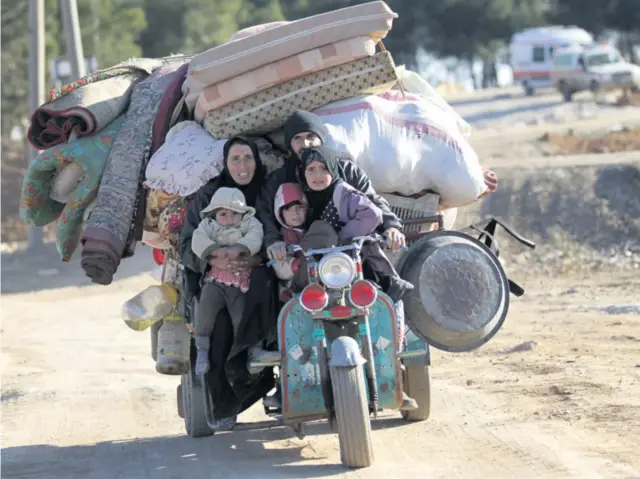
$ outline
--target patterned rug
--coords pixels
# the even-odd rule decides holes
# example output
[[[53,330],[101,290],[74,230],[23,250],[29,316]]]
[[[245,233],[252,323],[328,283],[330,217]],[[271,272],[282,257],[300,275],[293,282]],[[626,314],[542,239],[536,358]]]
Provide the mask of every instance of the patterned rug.
[[[37,149],[43,150],[68,141],[74,134],[76,138],[92,135],[104,128],[127,109],[133,85],[141,79],[146,77],[156,68],[162,64],[161,60],[141,58],[127,61],[110,68],[93,73],[65,86],[49,91],[49,102],[39,107],[33,114],[27,140]]]
[[[117,135],[108,158],[94,209],[88,221],[82,240],[83,248],[81,265],[87,275],[95,283],[106,285],[111,283],[122,257],[130,230],[136,207],[142,169],[148,157],[151,141],[151,132],[153,123],[161,101],[173,78],[170,74],[180,68],[186,60],[182,58],[169,58],[164,60],[163,65],[153,72],[151,76],[141,81],[134,86],[129,107],[127,111],[127,119]]]

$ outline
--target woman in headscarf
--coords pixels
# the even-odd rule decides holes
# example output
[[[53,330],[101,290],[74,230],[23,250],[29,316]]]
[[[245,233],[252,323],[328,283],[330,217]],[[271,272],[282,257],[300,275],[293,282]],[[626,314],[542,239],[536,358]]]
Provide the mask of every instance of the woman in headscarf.
[[[210,369],[207,375],[207,383],[210,389],[214,405],[214,413],[219,429],[231,429],[235,424],[238,414],[265,396],[274,385],[273,368],[266,368],[259,375],[251,376],[247,368],[248,348],[260,343],[268,345],[274,342],[278,311],[277,280],[271,269],[260,265],[263,259],[259,257],[246,258],[243,246],[231,246],[216,249],[210,262],[197,258],[191,247],[192,236],[201,221],[200,212],[207,207],[216,191],[221,187],[238,188],[244,195],[248,206],[255,206],[260,191],[265,179],[265,170],[255,143],[244,137],[237,136],[228,140],[224,147],[224,168],[221,174],[202,187],[189,204],[186,220],[180,236],[180,253],[182,263],[185,267],[185,304],[191,305],[193,297],[199,293],[203,275],[210,267],[237,272],[253,267],[244,315],[238,329],[238,336],[234,337],[228,313],[224,310],[216,320],[210,348]]]
[[[299,153],[303,149],[327,144],[329,137],[329,133],[321,118],[312,113],[304,111],[295,111],[284,126],[284,140],[290,156],[285,165],[271,174],[267,179],[256,204],[257,216],[263,225],[265,234],[264,243],[269,257],[282,261],[286,258],[286,246],[282,239],[280,231],[280,225],[275,217],[273,207],[278,188],[284,183],[296,182],[302,183],[299,173],[300,163]],[[377,206],[382,210],[383,220],[377,232],[388,237],[390,249],[399,250],[405,243],[401,221],[391,210],[387,201],[375,192],[366,173],[355,164],[348,154],[343,154],[337,165],[337,173],[341,180],[364,194]]]

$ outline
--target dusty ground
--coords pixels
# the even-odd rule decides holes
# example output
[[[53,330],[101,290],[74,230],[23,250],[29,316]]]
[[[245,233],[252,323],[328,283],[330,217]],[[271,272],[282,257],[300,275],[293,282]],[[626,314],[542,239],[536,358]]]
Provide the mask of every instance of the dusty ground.
[[[602,135],[580,136],[573,134],[560,134],[556,133],[546,134],[541,137],[539,141],[548,144],[548,150],[550,154],[571,154],[602,153],[640,150],[640,129],[633,129],[625,128],[618,131],[613,131]]]
[[[375,424],[376,464],[370,469],[348,472],[340,466],[337,438],[324,424],[313,425],[307,438],[299,440],[287,429],[240,430],[194,441],[185,436],[175,405],[176,379],[155,374],[149,352],[148,334],[129,331],[118,316],[121,304],[151,281],[145,272],[151,263],[148,249],[141,248],[134,258],[124,262],[112,287],[90,286],[76,262],[61,265],[50,245],[40,256],[18,252],[2,254],[2,478],[193,478],[344,477],[383,478],[640,478],[640,203],[640,176],[637,152],[573,156],[544,155],[538,140],[543,133],[564,132],[571,127],[579,136],[607,131],[614,124],[640,122],[637,110],[615,110],[585,102],[566,107],[557,95],[548,94],[526,99],[515,91],[453,101],[454,106],[480,130],[472,139],[485,164],[499,172],[501,189],[480,203],[460,212],[458,226],[489,214],[498,215],[541,243],[535,252],[525,252],[501,238],[504,262],[511,277],[525,286],[528,294],[512,301],[510,314],[501,332],[483,348],[468,354],[433,353],[432,382],[433,391],[432,418],[424,423],[406,424],[390,412]],[[530,113],[545,116],[545,108],[570,121],[526,123]],[[240,417],[243,422],[265,419],[258,407]],[[574,114],[587,108],[599,109],[597,118]]]
[[[625,106],[629,105],[636,106],[636,107],[640,106],[640,92],[634,92],[634,93],[623,95],[618,99],[617,104],[621,106]]]
[[[285,429],[233,432],[198,440],[186,438],[175,408],[175,379],[156,374],[148,354],[148,335],[127,330],[118,316],[118,305],[149,281],[143,276],[130,277],[107,289],[97,286],[17,294],[3,297],[3,477],[56,478],[111,478],[115,477],[208,478],[218,473],[228,477],[363,477],[518,478],[567,477],[640,478],[640,456],[636,453],[640,434],[640,313],[638,277],[621,274],[588,279],[577,277],[528,283],[528,296],[515,302],[505,327],[489,345],[471,354],[455,355],[436,352],[433,359],[433,417],[426,423],[404,424],[396,414],[386,414],[375,429],[376,465],[364,471],[346,473],[339,465],[337,439],[324,424],[310,427],[313,434],[300,441]],[[243,422],[265,419],[258,407],[240,417]],[[520,352],[509,352],[523,343],[533,346]]]

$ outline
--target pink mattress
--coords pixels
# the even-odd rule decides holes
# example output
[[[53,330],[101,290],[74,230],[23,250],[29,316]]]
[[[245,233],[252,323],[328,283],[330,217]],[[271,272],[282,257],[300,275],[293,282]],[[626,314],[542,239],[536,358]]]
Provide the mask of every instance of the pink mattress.
[[[398,17],[384,1],[375,1],[305,18],[220,45],[196,56],[191,60],[187,77],[183,85],[186,103],[190,110],[194,108],[200,93],[206,87],[237,76],[248,71],[309,50],[357,36],[369,36],[376,42],[385,37],[392,26],[393,19]]]
[[[261,33],[267,30],[281,26],[291,23],[287,21],[276,21],[257,25],[245,28],[236,32],[230,37],[229,42],[234,41]]]
[[[383,52],[375,55],[337,66],[321,70],[275,86],[207,113],[204,122],[204,127],[215,139],[222,139],[241,134],[259,135],[273,131],[283,126],[290,115],[296,110],[311,111],[327,103],[361,94],[380,93],[390,90],[396,83],[398,79],[390,52]]]
[[[281,83],[292,80],[311,73],[346,63],[375,54],[375,42],[367,35],[341,41],[295,55],[256,69],[233,78],[205,88],[200,94],[197,101],[194,114],[196,121],[202,122],[207,112],[244,98]]]

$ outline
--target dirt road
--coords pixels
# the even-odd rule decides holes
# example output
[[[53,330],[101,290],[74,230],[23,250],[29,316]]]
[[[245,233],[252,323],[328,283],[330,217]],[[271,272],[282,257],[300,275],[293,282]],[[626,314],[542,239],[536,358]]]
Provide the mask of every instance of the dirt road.
[[[527,296],[514,300],[504,329],[486,346],[470,354],[433,353],[432,382],[433,393],[432,418],[424,423],[405,424],[397,414],[387,413],[374,424],[376,463],[366,470],[348,471],[340,466],[337,436],[323,424],[310,425],[307,438],[299,440],[287,429],[240,430],[194,441],[186,436],[176,410],[176,379],[156,374],[150,357],[148,334],[128,330],[118,315],[123,302],[152,281],[144,272],[151,263],[149,252],[141,248],[134,258],[123,263],[117,282],[108,287],[90,286],[76,262],[62,266],[51,250],[46,257],[30,257],[17,253],[2,256],[2,478],[85,479],[132,478],[311,478],[315,477],[408,478],[603,478],[640,479],[640,279],[637,269],[582,274],[572,270],[571,276],[526,274]],[[503,170],[519,163],[518,154],[492,158]],[[266,419],[258,406],[240,417],[242,423]],[[526,101],[518,97],[511,106],[494,105],[492,114],[526,106]],[[514,280],[526,272],[526,264],[513,265]],[[540,158],[528,166],[544,168],[551,158]],[[467,115],[480,115],[478,105],[472,103]],[[536,98],[533,107],[557,100]]]
[[[369,469],[350,473],[340,467],[337,439],[325,425],[313,425],[307,438],[300,440],[285,428],[226,433],[196,441],[185,436],[175,405],[176,379],[155,374],[148,352],[148,334],[129,331],[117,316],[120,304],[149,281],[145,275],[130,277],[109,288],[94,286],[3,296],[3,431],[2,478],[101,478],[320,477],[565,478],[640,478],[640,343],[639,279],[631,276],[610,277],[598,282],[578,279],[531,285],[527,298],[515,302],[507,324],[489,346],[467,355],[433,354],[433,418],[424,423],[404,424],[397,414],[387,414],[375,424],[376,465]],[[258,407],[241,417],[243,422],[265,419]],[[525,342],[524,351],[508,352]]]

